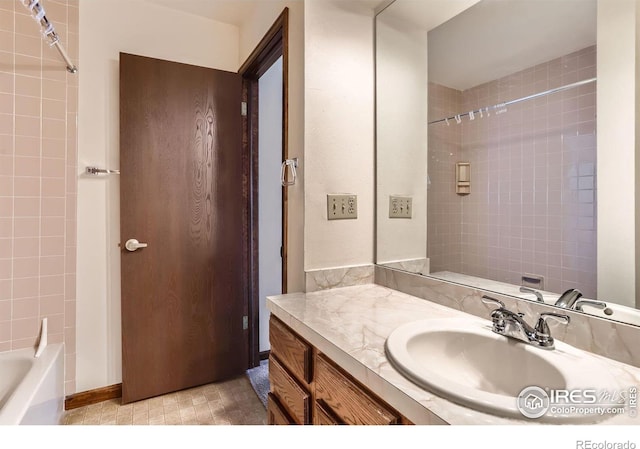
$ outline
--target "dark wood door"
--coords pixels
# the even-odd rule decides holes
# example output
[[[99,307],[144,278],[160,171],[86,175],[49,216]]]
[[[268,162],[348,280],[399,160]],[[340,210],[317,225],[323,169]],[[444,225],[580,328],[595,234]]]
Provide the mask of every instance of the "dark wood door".
[[[238,74],[126,54],[120,54],[120,98],[121,236],[123,399],[125,403],[223,379],[242,373],[248,366],[248,335],[243,329],[243,317],[248,307],[246,287],[247,221],[246,192],[242,151],[241,78]],[[124,247],[130,238],[149,246],[130,252]]]

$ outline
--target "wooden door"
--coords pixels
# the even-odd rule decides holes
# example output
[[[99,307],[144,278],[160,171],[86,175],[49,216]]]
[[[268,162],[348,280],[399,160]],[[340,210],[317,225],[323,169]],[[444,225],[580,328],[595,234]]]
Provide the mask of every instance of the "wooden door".
[[[121,234],[123,399],[126,403],[223,379],[242,373],[248,366],[248,336],[242,324],[248,305],[246,263],[248,234],[245,166],[242,155],[241,78],[238,74],[126,54],[120,54]],[[129,238],[149,246],[131,252],[124,247]]]

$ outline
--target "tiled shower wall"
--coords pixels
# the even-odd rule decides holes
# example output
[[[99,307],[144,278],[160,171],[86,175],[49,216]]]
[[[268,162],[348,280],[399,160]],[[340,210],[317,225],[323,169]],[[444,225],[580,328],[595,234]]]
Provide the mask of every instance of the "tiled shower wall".
[[[39,26],[17,0],[0,0],[0,351],[34,347],[43,317],[48,317],[49,343],[65,342],[65,386],[67,394],[75,392],[75,274],[76,270],[77,100],[78,75],[69,74],[56,51],[41,38]],[[78,61],[78,0],[43,0],[41,3],[73,60]]]
[[[578,287],[586,297],[596,297],[596,82],[583,86],[510,106],[501,115],[490,109],[491,116],[469,120],[431,125],[429,129],[429,173],[431,181],[428,197],[429,218],[428,235],[428,254],[433,272],[447,270],[520,285],[524,273],[544,276],[544,290],[559,292]],[[518,98],[596,76],[596,50],[594,46],[461,92],[432,84],[429,88],[431,120]],[[457,196],[454,190],[455,164],[458,160],[471,162],[471,195]]]

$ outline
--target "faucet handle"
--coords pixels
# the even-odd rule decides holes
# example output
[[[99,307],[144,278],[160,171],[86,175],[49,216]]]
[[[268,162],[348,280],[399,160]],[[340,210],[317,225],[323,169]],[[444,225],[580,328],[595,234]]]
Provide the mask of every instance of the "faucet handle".
[[[582,306],[587,305],[587,306],[591,306],[602,310],[607,308],[607,304],[604,302],[595,300],[583,299],[578,299],[574,305],[575,309],[576,310],[582,312],[584,311]]]
[[[482,298],[482,302],[486,304],[490,304],[498,306],[502,308],[506,307],[504,303],[500,300],[491,297],[483,294]]]
[[[547,312],[545,313],[541,313],[537,323],[535,329],[537,336],[542,338],[551,339],[550,330],[546,321],[546,318],[552,318],[565,324],[570,324],[570,317],[567,315],[560,314],[552,312]]]

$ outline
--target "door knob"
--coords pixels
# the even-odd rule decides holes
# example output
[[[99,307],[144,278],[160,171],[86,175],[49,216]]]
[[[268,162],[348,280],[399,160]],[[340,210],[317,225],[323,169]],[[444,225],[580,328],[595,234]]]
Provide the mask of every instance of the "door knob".
[[[141,243],[136,239],[130,239],[125,243],[125,247],[128,251],[133,252],[137,250],[142,248],[146,248],[148,246],[147,243]]]

